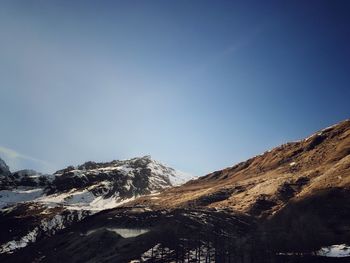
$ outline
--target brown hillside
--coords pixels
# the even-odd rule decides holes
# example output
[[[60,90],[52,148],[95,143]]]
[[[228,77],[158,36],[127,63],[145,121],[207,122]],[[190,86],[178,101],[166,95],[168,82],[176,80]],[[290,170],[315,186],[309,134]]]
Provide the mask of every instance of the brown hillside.
[[[260,155],[223,170],[214,172],[198,179],[189,182],[182,186],[169,189],[158,195],[138,199],[135,203],[149,206],[155,209],[159,208],[196,207],[209,207],[219,209],[229,209],[243,212],[258,216],[273,214],[292,200],[296,201],[304,198],[317,191],[337,187],[349,188],[350,184],[350,120],[347,120],[320,131],[303,140],[284,144]]]

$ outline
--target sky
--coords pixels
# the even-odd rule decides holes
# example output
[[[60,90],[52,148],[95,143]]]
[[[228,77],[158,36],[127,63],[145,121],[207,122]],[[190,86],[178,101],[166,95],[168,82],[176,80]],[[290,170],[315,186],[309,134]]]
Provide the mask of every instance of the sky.
[[[233,165],[285,142],[299,140],[318,130],[348,118],[350,113],[350,1],[206,1],[202,0],[154,1],[83,1],[5,0],[0,2],[0,155],[8,164],[12,171],[27,168],[49,173],[70,165],[77,165],[89,160],[104,161],[147,155],[172,167],[198,176]]]

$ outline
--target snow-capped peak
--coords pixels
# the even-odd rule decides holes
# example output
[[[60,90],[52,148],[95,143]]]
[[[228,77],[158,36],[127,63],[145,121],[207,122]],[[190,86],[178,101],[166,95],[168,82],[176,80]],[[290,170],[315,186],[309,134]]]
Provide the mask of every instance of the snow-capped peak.
[[[192,175],[176,170],[150,158],[150,156],[146,156],[149,161],[147,164],[147,168],[151,169],[152,173],[157,175],[160,176],[166,176],[169,180],[172,186],[177,186],[182,184],[194,178]]]
[[[61,229],[73,222],[81,220],[85,216],[102,210],[114,208],[137,197],[144,195],[155,194],[166,188],[183,183],[192,177],[178,171],[152,159],[149,155],[125,160],[116,160],[109,162],[94,162],[90,161],[76,167],[70,166],[51,175],[43,175],[32,170],[23,170],[13,173],[9,172],[7,165],[0,159],[0,169],[9,175],[0,174],[0,211],[12,211],[28,209],[37,217],[37,223],[33,223],[31,231],[22,233],[22,237],[14,236],[15,239],[0,245],[0,253],[12,253],[12,251],[35,241],[37,236],[51,234],[46,229],[47,217],[51,218],[49,222],[53,229]],[[33,235],[32,239],[28,240],[28,235]],[[63,224],[63,217],[68,217]]]
[[[153,186],[158,187],[155,181],[158,181],[153,177],[158,177],[165,181],[168,186],[174,186],[179,185],[186,182],[194,177],[189,174],[176,170],[163,164],[162,163],[152,159],[150,155],[145,155],[147,156],[133,158],[124,160],[114,160],[110,162],[96,162],[88,161],[81,165],[75,166],[70,166],[64,169],[57,171],[54,175],[68,175],[78,177],[84,177],[88,174],[92,173],[96,175],[109,173],[113,171],[115,172],[119,172],[130,177],[134,177],[135,173],[142,172],[144,176],[149,177],[149,180],[153,182]],[[162,184],[162,188],[166,185]]]

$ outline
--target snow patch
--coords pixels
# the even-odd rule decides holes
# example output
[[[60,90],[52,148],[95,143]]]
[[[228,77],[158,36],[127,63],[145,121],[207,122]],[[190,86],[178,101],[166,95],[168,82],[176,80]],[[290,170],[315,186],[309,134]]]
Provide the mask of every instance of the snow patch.
[[[127,198],[120,198],[118,193],[116,193],[110,197],[106,199],[103,195],[96,196],[91,192],[87,189],[77,191],[74,189],[67,193],[49,195],[38,199],[38,203],[39,202],[49,207],[52,207],[64,205],[67,209],[72,210],[87,210],[95,213],[102,210],[114,208],[120,205],[131,201],[135,199],[135,197]]]
[[[34,188],[22,187],[17,189],[9,190],[1,190],[0,193],[0,209],[1,209],[7,206],[13,205],[19,202],[23,202],[32,201],[38,198],[43,195],[44,192],[42,188]]]
[[[127,238],[136,237],[146,233],[150,231],[149,229],[133,228],[99,228],[87,232],[86,234],[87,236],[92,234],[100,230],[105,230],[116,233],[124,238]]]
[[[317,255],[327,257],[350,257],[350,246],[345,244],[340,244],[338,245],[334,245],[322,248],[316,252]]]
[[[28,244],[36,241],[37,237],[40,233],[44,232],[45,234],[50,236],[54,234],[59,230],[63,229],[73,222],[81,220],[89,214],[85,211],[76,211],[78,212],[71,213],[65,216],[65,217],[59,214],[51,218],[45,219],[41,221],[38,227],[36,227],[18,240],[13,240],[1,245],[0,248],[0,253],[6,253],[11,254],[16,250],[27,246]]]
[[[18,241],[14,240],[8,242],[0,246],[0,254],[3,253],[13,253],[14,250],[25,247],[30,243],[36,241],[36,238],[38,234],[38,227],[36,227],[26,235],[24,236],[19,240]]]

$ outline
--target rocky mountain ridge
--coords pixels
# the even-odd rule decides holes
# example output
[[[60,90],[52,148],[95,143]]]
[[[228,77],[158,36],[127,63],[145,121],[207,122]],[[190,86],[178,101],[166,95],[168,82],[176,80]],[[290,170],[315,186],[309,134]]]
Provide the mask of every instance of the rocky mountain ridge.
[[[24,170],[12,173],[11,174],[6,164],[2,160],[2,187],[0,193],[0,227],[4,234],[0,239],[0,253],[8,253],[18,248],[23,247],[39,238],[48,234],[52,235],[56,231],[97,212],[115,207],[125,202],[140,196],[155,193],[189,179],[189,175],[177,171],[154,160],[149,156],[103,163],[87,162],[76,167],[71,166],[56,172],[52,175],[43,175],[31,170]],[[19,223],[22,227],[16,227]]]
[[[350,120],[347,120],[317,132],[305,139],[295,142],[287,143],[231,167],[220,170],[186,183],[180,187],[167,190],[158,195],[159,199],[155,201],[146,197],[136,200],[136,204],[148,205],[154,208],[185,207],[204,207],[220,209],[229,209],[259,216],[268,216],[272,215],[284,207],[287,202],[305,198],[321,190],[340,187],[348,189],[350,185]]]

